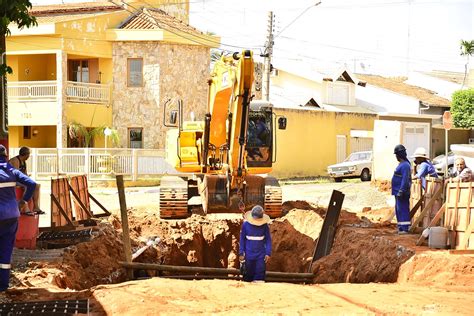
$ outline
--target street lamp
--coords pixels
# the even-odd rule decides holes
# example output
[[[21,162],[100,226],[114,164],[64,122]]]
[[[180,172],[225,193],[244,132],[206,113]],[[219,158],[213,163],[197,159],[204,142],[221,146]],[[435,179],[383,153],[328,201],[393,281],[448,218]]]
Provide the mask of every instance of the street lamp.
[[[104,130],[105,140],[105,147],[107,150],[107,141],[108,135],[109,137],[112,133],[112,130],[110,128],[106,127]]]

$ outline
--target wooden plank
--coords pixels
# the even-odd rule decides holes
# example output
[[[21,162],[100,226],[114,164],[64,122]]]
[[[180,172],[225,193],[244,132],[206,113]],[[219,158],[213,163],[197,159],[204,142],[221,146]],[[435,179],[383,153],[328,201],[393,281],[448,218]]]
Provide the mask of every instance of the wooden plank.
[[[446,209],[446,204],[445,202],[437,212],[435,216],[428,226],[427,228],[430,228],[436,226],[439,221],[444,213]],[[420,236],[416,243],[417,246],[419,246],[423,243],[424,237],[422,236]]]
[[[465,231],[464,237],[460,245],[462,250],[463,249],[467,249],[469,241],[469,239],[474,228],[474,222],[470,223],[470,210],[472,195],[472,182],[469,182],[470,186],[469,184],[468,190],[469,189],[468,195],[467,206],[466,204],[467,210],[466,214],[467,218],[466,225],[468,225]]]
[[[60,213],[67,222],[68,225],[74,226],[73,222],[72,221],[68,216],[68,215],[64,209],[62,207],[60,203],[55,196],[51,194],[51,199],[54,204],[55,202],[55,204],[58,209]],[[63,226],[62,224],[61,226]]]
[[[103,214],[95,214],[96,217],[110,216],[111,214],[95,197],[88,192],[88,194],[89,198],[93,200],[104,212]]]
[[[55,179],[51,179],[51,226],[58,226],[69,225],[74,220],[73,216],[72,207],[67,180],[66,178],[59,178]]]
[[[449,253],[452,254],[467,255],[465,254],[471,255],[469,254],[474,254],[474,249],[463,250],[459,250],[458,249],[454,250],[450,250]]]
[[[417,217],[413,223],[410,228],[410,232],[414,232],[416,230],[415,229],[422,220],[425,215],[430,211],[432,206],[436,200],[437,199],[438,199],[441,194],[443,190],[443,188],[441,185],[440,187],[433,196],[430,200],[425,206],[418,217]]]
[[[313,262],[329,254],[331,250],[333,241],[334,239],[338,221],[343,202],[345,196],[341,191],[333,190],[332,194],[325,218],[323,224],[322,229],[315,248],[312,261]],[[311,264],[309,267],[309,271],[311,271]]]
[[[424,197],[423,195],[413,207],[410,211],[410,221],[413,218],[416,213],[418,209],[419,208],[421,207]]]
[[[85,175],[81,175],[79,176],[75,176],[70,178],[68,182],[69,189],[73,195],[74,199],[74,203],[76,211],[76,215],[78,220],[82,220],[90,218],[93,216],[90,206],[90,202],[87,193],[87,179]]]
[[[75,207],[77,218],[79,220],[84,220],[89,219],[94,216],[93,215],[90,211],[83,203],[81,200],[80,196],[76,193],[73,187],[69,184],[69,189],[75,200],[76,209]],[[81,214],[80,216],[77,214]]]
[[[132,254],[130,238],[129,231],[128,218],[126,202],[125,194],[124,189],[123,175],[117,175],[116,180],[119,198],[120,207],[122,224],[122,228],[123,244],[126,261],[128,263],[132,263]],[[129,280],[133,279],[133,272],[131,269],[127,269],[127,275]]]

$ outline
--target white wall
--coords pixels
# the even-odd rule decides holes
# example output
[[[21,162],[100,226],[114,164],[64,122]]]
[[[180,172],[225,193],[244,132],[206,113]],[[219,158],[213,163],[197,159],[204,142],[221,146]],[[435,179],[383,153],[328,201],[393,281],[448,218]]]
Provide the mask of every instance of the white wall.
[[[393,152],[395,146],[401,142],[401,137],[402,123],[397,121],[374,120],[373,161],[372,179],[377,180],[390,180],[398,163]]]

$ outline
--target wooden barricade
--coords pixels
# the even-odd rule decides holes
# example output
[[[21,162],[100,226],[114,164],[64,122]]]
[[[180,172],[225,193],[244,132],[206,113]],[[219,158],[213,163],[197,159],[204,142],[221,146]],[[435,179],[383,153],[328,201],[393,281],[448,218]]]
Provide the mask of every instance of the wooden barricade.
[[[419,209],[422,209],[424,200],[423,197],[423,193],[422,184],[420,180],[413,180],[410,189],[410,219],[412,219]]]
[[[63,178],[51,179],[51,228],[64,227],[74,228],[82,224],[88,225],[93,224],[90,219],[94,217],[109,216],[110,212],[96,199],[88,191],[87,177],[84,175],[70,178],[72,179]],[[90,198],[105,212],[101,214],[93,214],[91,207]],[[74,210],[73,208],[71,200],[71,193],[74,198]]]
[[[74,207],[76,215],[76,220],[83,220],[88,219],[92,217],[92,212],[90,212],[90,201],[88,195],[88,187],[87,180],[86,176],[74,176],[69,179],[69,189],[73,195],[74,199]]]
[[[112,214],[93,196],[92,196],[88,190],[88,183],[86,175],[80,175],[69,178],[69,189],[74,198],[74,207],[76,214],[76,220],[87,220],[93,217],[99,217],[108,216]],[[93,214],[91,207],[90,198],[102,209],[104,213],[100,214]]]
[[[412,225],[410,231],[414,232],[418,228],[424,229],[429,226],[429,225],[436,215],[443,203],[443,183],[442,179],[427,177],[426,182],[426,189],[423,191],[421,180],[413,180],[411,190],[411,207],[413,211],[411,214],[412,220]],[[417,206],[419,205],[419,211],[417,211]]]
[[[445,226],[449,231],[449,237],[451,248],[464,250],[469,249],[474,249],[474,235],[471,234],[474,229],[474,189],[473,182],[450,182],[447,185],[445,220]]]
[[[51,227],[68,226],[74,226],[73,219],[73,211],[69,191],[69,187],[68,183],[67,178],[58,178],[56,179],[51,179]]]

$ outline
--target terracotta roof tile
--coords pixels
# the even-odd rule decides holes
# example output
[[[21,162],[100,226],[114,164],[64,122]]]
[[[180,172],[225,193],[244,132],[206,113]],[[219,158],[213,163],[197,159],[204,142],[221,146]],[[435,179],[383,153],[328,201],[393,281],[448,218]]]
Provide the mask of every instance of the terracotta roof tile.
[[[119,28],[124,29],[136,29],[140,30],[145,29],[161,29],[168,30],[172,32],[180,31],[195,35],[202,35],[203,33],[196,29],[181,21],[176,18],[169,15],[164,11],[159,9],[143,9],[141,12],[130,17],[125,21],[122,24]]]
[[[122,8],[108,1],[102,2],[95,2],[73,3],[59,4],[55,5],[33,6],[30,12],[31,14],[38,17],[41,16],[46,16],[60,14],[70,14],[98,12],[111,11],[123,10]]]
[[[431,106],[446,107],[450,107],[450,101],[437,95],[436,93],[430,90],[423,88],[403,83],[407,79],[402,77],[398,78],[387,78],[375,75],[369,75],[357,74],[357,77],[365,81],[369,84],[376,86],[401,94],[413,97]]]
[[[84,12],[86,13],[68,14],[55,15],[41,16],[37,17],[37,22],[40,24],[44,24],[62,22],[78,19],[98,16],[106,14],[106,12],[96,12],[88,13]]]

